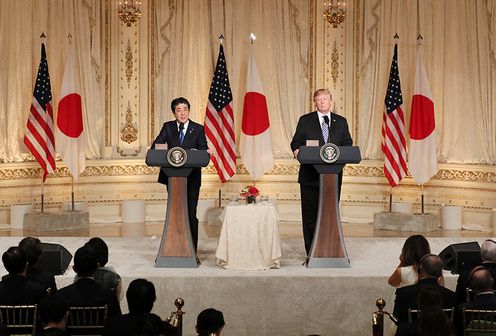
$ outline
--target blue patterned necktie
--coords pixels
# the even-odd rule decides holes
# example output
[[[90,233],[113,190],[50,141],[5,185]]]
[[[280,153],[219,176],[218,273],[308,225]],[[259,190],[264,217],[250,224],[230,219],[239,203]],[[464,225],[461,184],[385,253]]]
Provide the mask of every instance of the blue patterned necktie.
[[[325,144],[326,143],[328,143],[329,137],[329,117],[327,116],[323,116],[322,128],[322,132]]]
[[[180,144],[182,144],[184,139],[184,131],[183,133],[184,127],[184,123],[180,123],[179,126],[179,138]]]

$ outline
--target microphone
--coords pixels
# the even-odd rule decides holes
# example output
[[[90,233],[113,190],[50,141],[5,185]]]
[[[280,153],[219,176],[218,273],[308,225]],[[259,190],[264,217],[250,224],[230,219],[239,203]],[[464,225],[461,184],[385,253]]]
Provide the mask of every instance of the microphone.
[[[326,143],[329,143],[330,141],[330,125],[329,121],[330,121],[328,116],[326,115],[323,116],[324,121],[327,126],[328,130],[328,138]]]
[[[179,125],[179,131],[182,132],[180,131],[184,130],[184,123],[180,122]]]

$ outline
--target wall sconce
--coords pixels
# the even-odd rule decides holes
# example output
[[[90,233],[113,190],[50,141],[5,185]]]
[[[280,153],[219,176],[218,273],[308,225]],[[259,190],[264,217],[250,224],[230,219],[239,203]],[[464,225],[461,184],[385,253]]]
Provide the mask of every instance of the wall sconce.
[[[344,21],[346,13],[346,2],[339,0],[329,0],[324,2],[324,10],[323,15],[324,19],[328,22],[335,28],[336,28]]]
[[[120,19],[124,23],[129,27],[134,23],[136,23],[140,18],[142,14],[140,9],[141,3],[140,1],[119,1],[119,10],[118,14]]]

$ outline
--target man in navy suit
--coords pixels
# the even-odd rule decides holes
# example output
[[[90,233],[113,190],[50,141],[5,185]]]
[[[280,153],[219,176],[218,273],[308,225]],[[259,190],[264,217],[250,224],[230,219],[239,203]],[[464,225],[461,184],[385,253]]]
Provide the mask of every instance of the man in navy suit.
[[[313,98],[318,110],[301,116],[291,143],[291,148],[296,159],[300,146],[315,145],[321,146],[327,143],[333,143],[338,146],[351,146],[353,142],[349,131],[347,122],[345,118],[330,111],[333,104],[332,94],[326,89],[319,89],[314,94]],[[302,164],[299,171],[298,182],[300,184],[301,200],[302,219],[305,248],[307,255],[309,255],[315,231],[318,212],[319,196],[319,174],[311,164]],[[342,172],[338,176],[339,194],[341,188]]]
[[[208,150],[207,142],[203,126],[189,119],[190,108],[190,104],[187,99],[180,97],[171,101],[171,109],[175,117],[175,120],[164,123],[160,132],[154,141],[151,148],[154,149],[157,144],[166,144],[169,149],[173,147],[181,147],[187,150],[191,149]],[[198,228],[197,207],[201,182],[201,168],[194,168],[188,177],[187,182],[187,194],[189,219],[191,234],[195,249],[197,249],[198,239]],[[159,174],[158,182],[167,185],[168,178],[162,169]]]

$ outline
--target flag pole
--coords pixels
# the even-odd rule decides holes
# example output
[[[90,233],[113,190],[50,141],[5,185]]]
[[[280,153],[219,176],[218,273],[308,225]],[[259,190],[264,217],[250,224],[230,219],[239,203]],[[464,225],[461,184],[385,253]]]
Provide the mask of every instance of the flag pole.
[[[74,178],[71,174],[71,212],[74,212],[75,210],[74,204],[75,206],[74,197]]]
[[[218,191],[218,208],[221,208],[222,198],[222,192],[220,188]]]
[[[43,178],[42,176],[41,187],[40,185],[41,198],[40,203],[41,209],[41,213],[44,213],[44,183]]]
[[[422,183],[421,186],[421,213],[424,214],[424,187],[423,189],[424,185]]]
[[[391,214],[392,210],[392,192],[393,188],[390,186],[389,202],[389,211]]]

